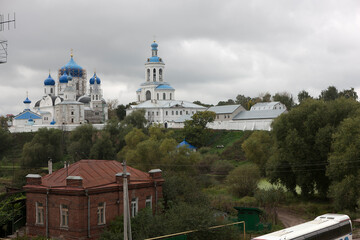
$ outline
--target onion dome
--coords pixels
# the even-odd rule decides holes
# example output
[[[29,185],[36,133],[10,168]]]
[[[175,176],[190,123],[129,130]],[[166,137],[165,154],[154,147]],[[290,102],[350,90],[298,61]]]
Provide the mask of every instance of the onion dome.
[[[92,78],[90,78],[89,82],[92,86],[95,82],[96,79],[96,83],[98,84],[102,83],[101,82],[100,78],[98,78],[95,72]]]
[[[152,50],[157,50],[158,45],[155,41],[151,44]]]
[[[76,63],[73,58],[73,54],[71,52],[71,58],[69,62],[64,66],[60,69],[61,73],[66,72],[67,74],[71,74],[74,77],[82,77],[83,73],[83,68]]]
[[[31,102],[28,98],[28,97],[22,102],[25,104],[30,104]]]
[[[68,76],[65,71],[62,76],[59,78],[59,82],[62,83],[68,83]]]
[[[56,123],[54,119],[50,122],[50,125],[55,125],[55,123]]]
[[[55,81],[54,80],[51,76],[50,73],[48,77],[48,78],[44,80],[44,85],[49,86],[54,86],[55,85]]]

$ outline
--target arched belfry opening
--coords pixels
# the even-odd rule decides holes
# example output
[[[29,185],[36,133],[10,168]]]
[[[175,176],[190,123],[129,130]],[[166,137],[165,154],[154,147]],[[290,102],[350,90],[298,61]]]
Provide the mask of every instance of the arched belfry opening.
[[[151,93],[148,89],[148,91],[146,91],[146,100],[151,100]]]
[[[159,81],[163,81],[163,73],[162,69],[159,69]]]
[[[154,67],[153,72],[153,80],[155,83],[156,79],[156,69]]]
[[[150,69],[147,69],[147,80],[149,83],[150,79]]]

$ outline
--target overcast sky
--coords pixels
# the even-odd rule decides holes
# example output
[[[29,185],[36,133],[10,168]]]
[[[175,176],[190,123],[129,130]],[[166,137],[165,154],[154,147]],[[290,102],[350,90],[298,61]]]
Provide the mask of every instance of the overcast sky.
[[[0,65],[0,116],[9,113],[16,114],[23,110],[23,101],[28,90],[32,105],[43,96],[43,81],[47,78],[49,70],[57,82],[57,70],[66,64],[70,59],[70,49],[74,49],[74,60],[87,71],[87,80],[91,77],[95,68],[102,81],[104,99],[118,99],[120,104],[126,104],[136,100],[136,90],[144,80],[144,62],[151,54],[150,45],[155,38],[159,46],[158,54],[166,63],[164,77],[176,90],[176,100],[199,101],[214,104],[222,100],[233,99],[239,94],[255,97],[262,93],[269,92],[273,95],[278,92],[288,91],[296,97],[299,91],[304,90],[316,97],[331,84],[341,90],[354,87],[360,96],[360,0],[324,0],[320,1],[280,0],[276,1],[262,0],[130,0],[123,1],[68,0],[55,1],[43,0],[0,0],[0,14],[16,13],[16,27],[0,32],[0,39],[8,39],[8,62]]]

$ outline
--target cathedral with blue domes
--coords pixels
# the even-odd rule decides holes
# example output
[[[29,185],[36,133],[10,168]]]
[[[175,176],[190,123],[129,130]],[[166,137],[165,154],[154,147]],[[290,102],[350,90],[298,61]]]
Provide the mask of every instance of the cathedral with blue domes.
[[[103,97],[101,86],[101,81],[95,72],[89,80],[89,88],[87,88],[87,75],[86,70],[76,63],[73,58],[72,52],[69,62],[58,70],[58,81],[54,80],[50,73],[43,83],[44,96],[36,102],[31,112],[29,104],[32,102],[27,98],[24,102],[26,106],[23,112],[14,117],[13,127],[19,129],[24,128],[24,132],[27,126],[66,125],[77,125],[85,123],[98,124],[104,124],[108,118],[108,111],[106,103]],[[34,123],[34,118],[38,119]]]

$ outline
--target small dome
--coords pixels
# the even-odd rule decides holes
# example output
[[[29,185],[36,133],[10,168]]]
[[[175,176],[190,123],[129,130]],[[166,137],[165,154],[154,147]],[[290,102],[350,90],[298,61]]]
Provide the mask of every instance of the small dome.
[[[151,46],[153,50],[157,50],[158,44],[154,41],[151,45]]]
[[[86,104],[91,102],[91,98],[89,96],[83,95],[85,96],[81,96],[78,100],[78,102],[80,102]]]
[[[101,81],[99,77],[98,78],[95,72],[92,78],[90,78],[89,82],[91,85],[95,83],[95,78],[98,85],[99,83],[100,85]]]
[[[56,123],[54,119],[50,122],[50,125],[55,125],[55,123]]]
[[[68,76],[65,71],[62,76],[59,78],[59,82],[62,83],[68,83]]]
[[[55,81],[54,80],[51,76],[50,73],[48,77],[48,78],[44,80],[44,85],[49,86],[54,86],[55,85]]]
[[[28,98],[28,97],[22,102],[25,104],[30,104],[31,102]]]

